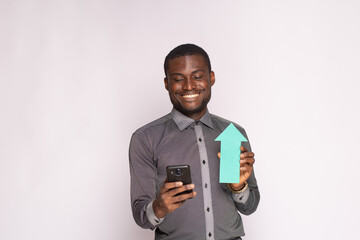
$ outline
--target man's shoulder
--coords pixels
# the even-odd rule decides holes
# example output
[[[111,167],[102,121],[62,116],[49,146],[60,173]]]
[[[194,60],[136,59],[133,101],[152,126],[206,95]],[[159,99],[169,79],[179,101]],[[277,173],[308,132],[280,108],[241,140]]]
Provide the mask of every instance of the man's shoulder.
[[[233,121],[228,120],[224,118],[218,116],[214,114],[211,114],[210,113],[213,124],[217,125],[217,126],[223,130],[224,129],[231,123],[237,128],[241,131],[245,131],[245,129],[241,126],[235,122]]]
[[[155,120],[150,122],[139,128],[134,132],[134,134],[138,134],[140,135],[145,132],[151,130],[151,129],[158,130],[158,128],[160,128],[164,127],[169,120],[171,120],[171,115],[170,113]]]

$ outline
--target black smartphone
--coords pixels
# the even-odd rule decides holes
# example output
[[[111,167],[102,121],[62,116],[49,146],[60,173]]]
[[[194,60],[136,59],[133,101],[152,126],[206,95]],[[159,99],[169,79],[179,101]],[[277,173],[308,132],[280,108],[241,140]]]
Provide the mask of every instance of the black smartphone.
[[[166,170],[167,172],[167,181],[170,182],[174,182],[179,181],[183,182],[184,185],[192,183],[191,176],[190,166],[188,165],[174,165],[170,166],[167,166]],[[187,190],[176,195],[175,196],[187,193],[190,193],[194,190],[190,189],[192,190]]]

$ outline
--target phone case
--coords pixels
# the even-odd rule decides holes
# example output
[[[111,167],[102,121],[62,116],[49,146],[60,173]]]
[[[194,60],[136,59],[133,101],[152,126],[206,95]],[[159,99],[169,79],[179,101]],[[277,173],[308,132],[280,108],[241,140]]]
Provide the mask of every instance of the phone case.
[[[192,183],[191,176],[190,166],[188,165],[171,165],[173,166],[169,166],[166,168],[167,172],[167,181],[170,182],[180,181],[183,182],[184,185]],[[193,190],[188,190],[178,194],[176,195],[193,192],[191,191]]]

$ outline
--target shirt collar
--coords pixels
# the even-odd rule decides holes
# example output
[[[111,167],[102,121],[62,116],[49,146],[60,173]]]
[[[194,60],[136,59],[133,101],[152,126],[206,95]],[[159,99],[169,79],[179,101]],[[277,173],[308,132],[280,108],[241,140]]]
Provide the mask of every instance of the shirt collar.
[[[182,131],[191,125],[195,120],[186,116],[174,108],[173,107],[171,114],[171,116],[174,121],[178,127],[180,131]],[[205,113],[199,121],[211,128],[213,128],[213,124],[211,118],[211,116],[208,110],[207,108]]]

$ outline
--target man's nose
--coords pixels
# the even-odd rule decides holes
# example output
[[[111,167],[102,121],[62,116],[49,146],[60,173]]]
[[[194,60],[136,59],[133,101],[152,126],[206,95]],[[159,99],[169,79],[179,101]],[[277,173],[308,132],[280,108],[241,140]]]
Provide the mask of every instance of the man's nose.
[[[196,85],[194,80],[189,77],[190,78],[186,78],[183,86],[183,89],[188,90],[192,90],[196,88]]]

